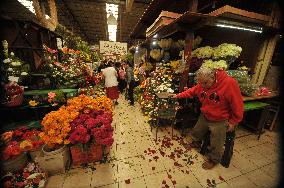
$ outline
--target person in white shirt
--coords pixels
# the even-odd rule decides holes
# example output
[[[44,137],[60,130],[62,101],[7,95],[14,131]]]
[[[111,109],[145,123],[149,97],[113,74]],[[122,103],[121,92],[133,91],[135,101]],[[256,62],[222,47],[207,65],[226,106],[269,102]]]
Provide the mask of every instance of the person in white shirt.
[[[118,76],[117,72],[115,68],[111,66],[111,63],[108,63],[106,66],[106,68],[102,70],[103,76],[105,80],[105,86],[108,99],[109,98],[113,100],[114,104],[118,104],[117,100],[119,96],[118,86],[118,82],[117,78]]]

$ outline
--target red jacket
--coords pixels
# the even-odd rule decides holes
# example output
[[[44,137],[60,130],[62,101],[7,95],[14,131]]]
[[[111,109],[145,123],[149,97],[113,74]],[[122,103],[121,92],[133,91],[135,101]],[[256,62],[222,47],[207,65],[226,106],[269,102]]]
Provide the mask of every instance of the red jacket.
[[[215,121],[228,120],[232,124],[237,124],[241,121],[243,117],[244,105],[243,100],[237,81],[231,77],[227,75],[225,71],[218,70],[216,74],[216,81],[211,88],[205,89],[199,84],[181,93],[176,95],[176,98],[190,98],[197,95],[199,99],[202,104],[201,109],[202,114],[210,121]]]

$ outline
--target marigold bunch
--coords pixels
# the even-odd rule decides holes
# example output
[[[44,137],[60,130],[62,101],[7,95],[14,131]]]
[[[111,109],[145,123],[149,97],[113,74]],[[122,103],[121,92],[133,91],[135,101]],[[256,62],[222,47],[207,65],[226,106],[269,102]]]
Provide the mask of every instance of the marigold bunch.
[[[70,122],[71,122],[79,115],[79,111],[69,111],[68,107],[62,106],[59,110],[50,112],[44,117],[42,122],[41,123],[43,127],[43,132],[40,133],[40,136],[44,142],[45,143],[51,148],[57,145],[66,144],[70,143],[67,137],[71,129],[70,126]]]

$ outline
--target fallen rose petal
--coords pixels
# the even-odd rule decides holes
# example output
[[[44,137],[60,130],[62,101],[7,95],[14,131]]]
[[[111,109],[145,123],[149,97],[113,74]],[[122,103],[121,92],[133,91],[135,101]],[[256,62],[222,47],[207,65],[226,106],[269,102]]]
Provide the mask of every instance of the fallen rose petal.
[[[166,181],[164,180],[163,179],[162,184],[166,184]]]
[[[169,174],[168,173],[168,178],[171,179],[173,177]]]
[[[173,185],[177,184],[176,183],[175,179],[173,182],[172,180]]]
[[[126,184],[130,184],[130,179],[128,179],[126,180],[125,181]]]
[[[219,176],[219,178],[221,181],[225,181],[222,176]]]
[[[155,167],[152,167],[152,170],[155,170]]]
[[[190,173],[187,169],[186,172],[188,175]]]

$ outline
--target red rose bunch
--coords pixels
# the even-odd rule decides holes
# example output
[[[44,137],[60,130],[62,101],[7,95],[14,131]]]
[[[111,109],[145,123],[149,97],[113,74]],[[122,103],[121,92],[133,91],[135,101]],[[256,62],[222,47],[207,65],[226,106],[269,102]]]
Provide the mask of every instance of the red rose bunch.
[[[10,82],[4,86],[5,92],[7,96],[7,98],[9,101],[16,97],[17,96],[23,94],[24,90],[25,89],[21,86],[20,86],[15,82]]]
[[[1,142],[3,142],[2,155],[2,159],[5,160],[12,159],[19,155],[23,152],[30,151],[38,150],[43,144],[43,141],[39,139],[39,133],[41,132],[35,129],[28,129],[27,127],[23,126],[22,126],[13,131],[6,132],[1,135]],[[7,133],[9,133],[9,138],[5,138],[7,137]]]
[[[75,144],[80,143],[85,144],[88,142],[95,142],[95,143],[109,146],[112,145],[113,141],[113,129],[111,125],[112,121],[112,114],[106,111],[98,110],[91,110],[90,112],[83,114],[80,115],[70,123],[71,127],[71,131],[69,139],[72,144]]]
[[[12,141],[8,143],[6,148],[3,150],[2,155],[2,159],[5,160],[12,159],[21,154],[22,151],[21,150],[18,142],[14,141]]]

